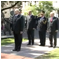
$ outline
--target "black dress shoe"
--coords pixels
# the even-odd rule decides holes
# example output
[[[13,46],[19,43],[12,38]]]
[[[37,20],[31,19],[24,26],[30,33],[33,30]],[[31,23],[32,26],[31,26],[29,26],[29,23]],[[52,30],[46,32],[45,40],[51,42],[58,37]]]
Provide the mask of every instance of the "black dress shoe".
[[[15,51],[19,52],[20,50],[13,49],[13,51]]]
[[[18,52],[21,50],[16,50]]]
[[[30,45],[32,44],[28,44],[26,45]]]
[[[46,46],[44,45],[38,45],[41,46]]]
[[[48,47],[52,47],[54,46],[50,46]]]
[[[13,49],[13,51],[16,51],[16,49]]]
[[[52,48],[56,48],[56,46],[55,46]]]
[[[33,43],[32,45],[34,45]]]
[[[38,45],[41,46],[43,45]]]

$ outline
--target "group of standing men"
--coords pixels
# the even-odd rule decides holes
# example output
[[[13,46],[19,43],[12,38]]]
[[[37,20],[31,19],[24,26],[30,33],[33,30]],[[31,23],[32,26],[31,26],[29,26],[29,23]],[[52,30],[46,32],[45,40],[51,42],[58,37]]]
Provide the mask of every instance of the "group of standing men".
[[[45,12],[43,11],[40,12],[40,17],[39,17],[32,15],[32,11],[29,11],[27,18],[26,16],[27,24],[27,30],[28,40],[28,44],[26,45],[32,45],[30,44],[34,45],[34,30],[37,28],[39,31],[40,45],[38,46],[45,46],[46,36],[46,31],[50,32],[49,33],[50,47],[57,47],[56,46],[57,38],[56,37],[58,29],[58,18],[54,17],[54,13],[52,11],[50,14],[50,18],[49,19],[45,17]],[[12,27],[13,32],[15,41],[15,49],[14,47],[13,51],[20,51],[21,50],[22,38],[23,31],[24,27],[25,23],[24,25],[25,19],[23,15],[21,15],[21,11],[18,10],[20,9],[15,9],[14,14],[14,16],[13,16],[11,21]],[[53,40],[52,39],[54,35],[54,46],[53,45]]]

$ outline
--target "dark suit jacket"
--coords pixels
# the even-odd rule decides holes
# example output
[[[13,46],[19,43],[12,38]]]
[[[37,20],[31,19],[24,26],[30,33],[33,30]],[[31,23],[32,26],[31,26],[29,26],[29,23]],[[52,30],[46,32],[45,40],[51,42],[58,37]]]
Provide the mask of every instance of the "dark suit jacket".
[[[14,32],[18,34],[19,33],[21,32],[19,31],[23,31],[24,25],[24,20],[25,22],[24,17],[25,16],[19,15],[15,18],[14,17],[16,16],[13,17],[12,22],[12,28]]]
[[[38,26],[39,31],[46,31],[47,29],[47,20],[49,20],[45,17],[44,16],[42,20],[41,21],[41,17],[39,17],[37,18],[39,27]]]
[[[50,32],[56,32],[54,31],[58,30],[59,24],[58,20],[59,21],[57,17],[53,17],[53,19],[51,23],[50,20],[52,18],[49,18],[48,23],[47,27],[48,26],[47,30]]]
[[[31,15],[31,22],[30,20],[28,29],[31,29],[36,28],[36,16]]]

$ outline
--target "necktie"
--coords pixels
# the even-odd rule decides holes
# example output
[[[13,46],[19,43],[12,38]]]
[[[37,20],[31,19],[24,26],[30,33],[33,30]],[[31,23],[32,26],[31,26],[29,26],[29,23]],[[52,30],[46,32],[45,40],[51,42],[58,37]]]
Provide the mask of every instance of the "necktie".
[[[51,23],[52,21],[52,17],[50,21]]]

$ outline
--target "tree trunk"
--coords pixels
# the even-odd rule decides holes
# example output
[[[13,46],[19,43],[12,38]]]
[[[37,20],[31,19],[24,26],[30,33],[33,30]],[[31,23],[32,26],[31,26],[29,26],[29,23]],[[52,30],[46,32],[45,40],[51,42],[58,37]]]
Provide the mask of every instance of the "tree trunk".
[[[18,0],[15,4],[9,7],[1,9],[1,11],[3,11],[7,9],[9,9],[15,6],[20,2]]]

